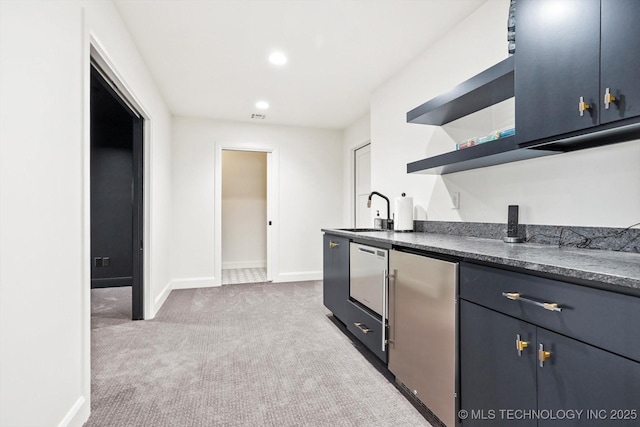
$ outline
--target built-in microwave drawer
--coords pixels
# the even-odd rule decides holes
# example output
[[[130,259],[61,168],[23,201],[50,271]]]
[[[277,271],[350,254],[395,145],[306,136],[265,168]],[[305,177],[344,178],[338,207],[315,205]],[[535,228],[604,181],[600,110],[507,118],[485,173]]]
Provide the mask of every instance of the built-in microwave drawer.
[[[514,317],[602,348],[640,362],[640,348],[638,330],[640,323],[640,298],[540,277],[484,266],[467,263],[460,263],[460,298],[467,300]]]
[[[383,343],[382,324],[381,320],[371,314],[351,301],[347,301],[347,320],[346,325],[348,330],[353,334],[375,354],[379,358],[387,364],[387,359],[386,344],[383,351]]]

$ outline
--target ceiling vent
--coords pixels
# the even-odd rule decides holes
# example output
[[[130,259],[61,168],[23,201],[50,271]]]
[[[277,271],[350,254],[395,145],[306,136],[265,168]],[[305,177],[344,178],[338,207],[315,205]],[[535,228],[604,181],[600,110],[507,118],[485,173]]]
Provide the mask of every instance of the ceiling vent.
[[[252,114],[251,115],[251,119],[260,119],[264,120],[266,118],[266,114],[254,113]]]

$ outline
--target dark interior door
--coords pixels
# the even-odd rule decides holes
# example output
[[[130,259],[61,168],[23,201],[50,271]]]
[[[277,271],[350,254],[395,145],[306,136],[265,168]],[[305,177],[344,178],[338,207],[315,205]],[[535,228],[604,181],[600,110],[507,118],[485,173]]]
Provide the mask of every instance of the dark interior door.
[[[597,124],[600,105],[599,83],[600,21],[600,0],[518,0],[516,14],[515,90],[516,108],[516,137],[519,143],[527,142],[587,128]],[[581,97],[591,107],[580,116],[579,101]]]
[[[640,26],[639,22],[640,14],[640,0],[602,0],[601,19],[602,32],[601,41],[601,123],[606,123],[626,118],[640,115],[640,54]],[[608,108],[604,108],[604,96],[607,89],[615,98]]]
[[[97,68],[92,65],[91,74],[91,266],[91,288],[132,286],[132,319],[139,320],[144,318],[143,272],[144,184],[144,159],[143,136],[144,120],[122,97],[112,82]]]
[[[132,268],[133,272],[132,289],[132,316],[133,320],[140,320],[144,319],[143,267],[144,211],[144,193],[143,195],[144,184],[143,180],[144,176],[143,119],[140,117],[132,117],[133,137],[133,165],[134,171],[133,175],[132,226]]]

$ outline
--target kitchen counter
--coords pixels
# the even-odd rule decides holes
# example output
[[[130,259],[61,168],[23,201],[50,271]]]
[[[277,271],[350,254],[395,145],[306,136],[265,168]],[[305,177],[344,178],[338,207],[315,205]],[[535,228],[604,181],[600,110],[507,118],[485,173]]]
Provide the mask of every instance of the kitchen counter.
[[[323,232],[334,235],[390,244],[396,247],[410,248],[458,257],[464,260],[485,262],[548,274],[596,287],[640,296],[640,254],[635,253],[553,246],[527,243],[517,244],[507,244],[501,240],[417,232],[406,233],[389,231],[354,232],[337,229],[322,229]]]

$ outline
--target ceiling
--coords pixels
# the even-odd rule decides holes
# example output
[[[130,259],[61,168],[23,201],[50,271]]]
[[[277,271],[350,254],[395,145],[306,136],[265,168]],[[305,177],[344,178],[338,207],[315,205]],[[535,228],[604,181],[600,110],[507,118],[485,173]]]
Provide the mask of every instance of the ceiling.
[[[249,117],[253,112],[267,115],[262,123],[337,129],[343,129],[368,112],[371,93],[451,28],[479,7],[485,0],[157,0],[114,0],[117,7],[172,113],[177,116],[200,117],[239,121],[257,121]],[[284,66],[276,67],[268,62],[268,55],[275,50],[283,51],[289,59]],[[271,106],[266,110],[259,110],[254,106],[261,99]]]

